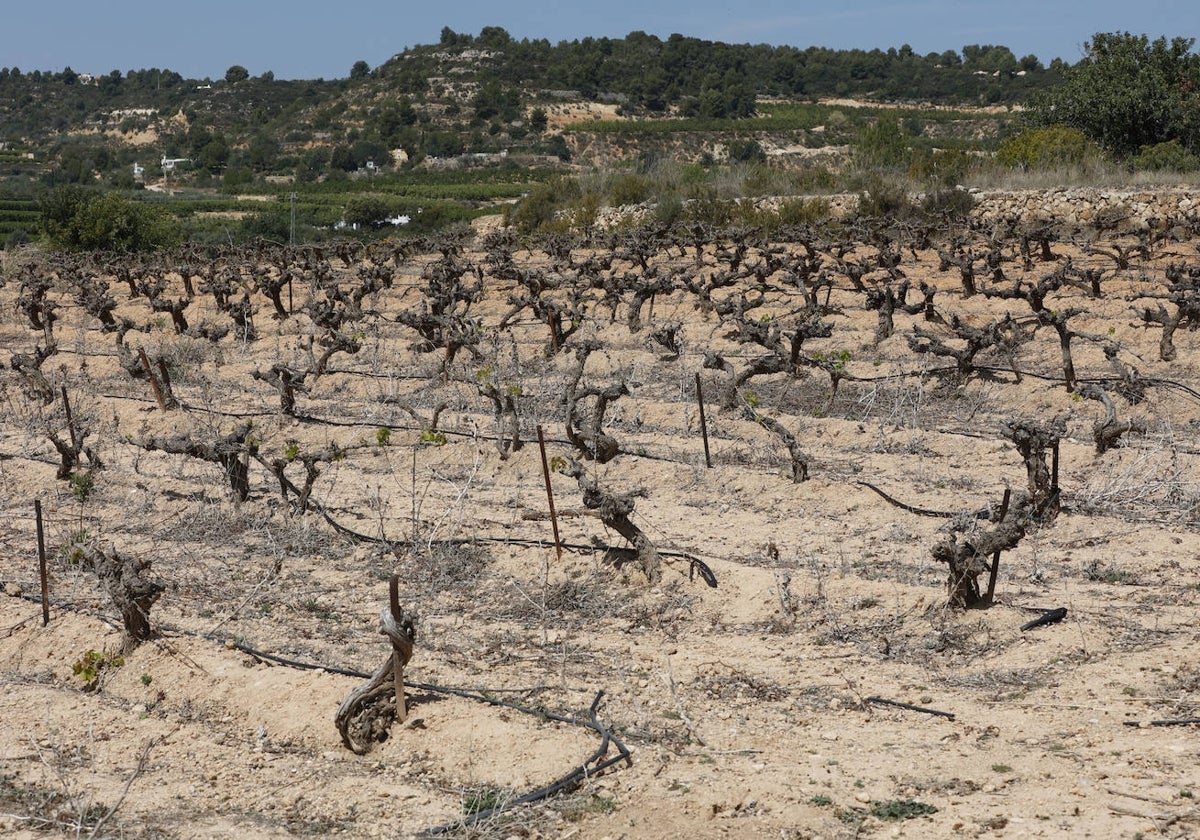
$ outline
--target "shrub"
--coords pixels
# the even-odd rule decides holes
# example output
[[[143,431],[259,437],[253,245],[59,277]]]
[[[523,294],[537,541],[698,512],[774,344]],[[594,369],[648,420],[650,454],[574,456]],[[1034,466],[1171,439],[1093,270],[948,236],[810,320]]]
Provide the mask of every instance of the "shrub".
[[[683,217],[684,207],[682,200],[677,194],[672,193],[659,198],[656,206],[654,215],[656,220],[667,225],[673,225]]]
[[[731,163],[764,163],[766,159],[766,153],[760,144],[752,139],[733,139],[728,142],[728,158]]]
[[[880,217],[893,217],[909,215],[913,208],[906,189],[903,185],[886,180],[877,174],[871,173],[865,179],[858,199],[857,212],[859,216]]]
[[[927,194],[921,203],[921,211],[928,215],[957,220],[965,220],[974,208],[976,204],[975,198],[965,190],[954,188],[940,190]]]
[[[288,242],[290,238],[291,228],[290,212],[285,209],[271,209],[248,214],[241,219],[239,226],[240,235],[247,240],[260,239],[278,242]]]
[[[828,219],[831,213],[831,207],[828,200],[820,198],[794,198],[783,201],[778,210],[779,221],[786,226],[796,226],[813,224]]]
[[[852,144],[852,154],[854,162],[860,169],[879,170],[894,170],[907,168],[911,158],[911,151],[908,140],[901,131],[898,121],[891,119],[881,119],[860,129]]]
[[[610,203],[615,206],[639,204],[647,200],[652,192],[652,183],[648,177],[636,174],[625,174],[617,177],[613,180],[609,188]]]
[[[529,233],[551,226],[559,210],[566,208],[570,202],[581,198],[582,190],[576,180],[560,176],[548,180],[536,187],[511,210],[506,210],[505,217],[507,222],[516,227],[520,233]]]
[[[376,196],[365,195],[351,197],[347,202],[344,213],[344,219],[347,224],[354,225],[365,228],[374,228],[382,225],[390,215],[390,210],[384,200]]]
[[[114,193],[100,193],[75,186],[65,186],[56,189],[43,198],[41,205],[43,227],[55,246],[71,250],[106,250],[128,252],[141,252],[177,246],[183,237],[176,221],[160,208],[128,199]]]
[[[1063,126],[1026,130],[1017,135],[1006,138],[1001,142],[996,154],[996,161],[1003,166],[1028,170],[1042,168],[1054,168],[1064,166],[1080,165],[1097,156],[1097,149],[1080,130]]]
[[[732,202],[719,199],[713,190],[707,189],[697,190],[694,198],[685,205],[683,217],[687,223],[700,223],[718,226],[728,225],[732,222],[734,215],[734,206]]]
[[[795,190],[802,191],[833,190],[839,186],[839,179],[835,174],[825,167],[814,167],[812,168],[803,168],[792,177]]]
[[[1200,157],[1187,151],[1177,139],[1143,147],[1139,153],[1129,161],[1132,168],[1138,170],[1183,172],[1192,172],[1200,169]]]

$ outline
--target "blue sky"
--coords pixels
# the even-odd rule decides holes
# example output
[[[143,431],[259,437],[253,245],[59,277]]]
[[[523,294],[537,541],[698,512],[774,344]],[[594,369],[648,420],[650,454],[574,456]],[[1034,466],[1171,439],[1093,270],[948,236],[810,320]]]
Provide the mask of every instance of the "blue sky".
[[[885,0],[773,0],[738,2],[703,0],[618,0],[577,4],[540,0],[429,2],[316,2],[312,0],[203,0],[186,4],[137,0],[24,0],[9,3],[0,17],[0,66],[57,71],[67,67],[94,74],[155,67],[172,69],[190,78],[220,78],[233,63],[245,66],[254,76],[270,70],[279,78],[342,78],[358,59],[374,67],[409,45],[436,43],[443,26],[474,35],[484,26],[502,26],[515,38],[546,38],[553,42],[592,36],[621,37],[638,29],[664,38],[674,33],[717,41],[867,49],[910,46],[920,54],[961,48],[967,44],[1007,45],[1019,58],[1032,53],[1046,63],[1058,56],[1072,63],[1080,58],[1083,42],[1096,32],[1126,31],[1152,36],[1200,37],[1200,3],[1157,0],[928,0],[924,2],[889,2]]]

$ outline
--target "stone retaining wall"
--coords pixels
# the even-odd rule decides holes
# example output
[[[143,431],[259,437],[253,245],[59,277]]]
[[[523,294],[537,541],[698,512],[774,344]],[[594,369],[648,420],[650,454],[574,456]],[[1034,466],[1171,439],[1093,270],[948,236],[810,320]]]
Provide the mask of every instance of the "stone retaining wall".
[[[969,190],[978,203],[971,215],[985,223],[1014,218],[1025,224],[1051,222],[1068,227],[1090,227],[1098,224],[1116,231],[1137,231],[1147,229],[1153,219],[1200,217],[1200,186],[1172,186],[1157,189],[1141,188],[1129,190],[1092,188],[1063,188],[1036,190],[993,191]],[[648,221],[654,214],[654,205],[648,204],[601,209],[597,221],[600,227],[611,228],[621,223]],[[836,194],[819,197],[828,202],[832,216],[839,217],[854,213],[858,202],[856,194]],[[754,200],[759,210],[775,210],[791,197],[768,197]],[[915,193],[911,198],[918,202],[923,196]]]
[[[1156,219],[1196,217],[1200,212],[1200,187],[1189,186],[1129,190],[1086,188],[1064,188],[1049,190],[1028,190],[997,192],[973,192],[978,203],[973,215],[984,221],[1016,217],[1027,223],[1053,221],[1063,225],[1093,226],[1098,222],[1118,230],[1144,230]]]

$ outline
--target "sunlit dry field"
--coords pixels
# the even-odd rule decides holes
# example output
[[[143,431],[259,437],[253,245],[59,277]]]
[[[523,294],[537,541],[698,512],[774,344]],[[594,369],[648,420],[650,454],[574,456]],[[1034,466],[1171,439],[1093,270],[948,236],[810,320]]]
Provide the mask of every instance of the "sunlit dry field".
[[[1172,219],[1144,232],[864,224],[788,230],[768,238],[735,228],[629,232],[587,242],[522,243],[504,234],[407,244],[177,253],[150,257],[7,255],[0,297],[4,414],[0,447],[0,827],[6,836],[271,837],[284,835],[554,837],[1182,837],[1197,831],[1200,757],[1193,725],[1159,725],[1198,717],[1197,619],[1200,254],[1195,220]],[[392,651],[378,628],[393,574],[403,608],[418,615],[403,725],[385,697],[381,740],[348,750],[334,720],[339,705]],[[148,603],[149,639],[131,639],[110,591],[124,586]],[[51,599],[46,627],[40,605],[34,501],[41,503]],[[568,786],[543,801],[504,806],[579,769]],[[541,426],[557,515],[552,522],[537,435]],[[1060,621],[1021,628],[1060,607]],[[703,392],[708,466],[696,386]]]

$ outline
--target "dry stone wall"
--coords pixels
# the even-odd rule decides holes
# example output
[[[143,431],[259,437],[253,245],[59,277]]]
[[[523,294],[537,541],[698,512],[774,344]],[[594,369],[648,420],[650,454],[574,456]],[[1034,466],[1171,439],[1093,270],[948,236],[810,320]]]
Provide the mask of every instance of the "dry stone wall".
[[[1146,229],[1157,220],[1190,218],[1200,215],[1200,185],[1136,189],[1064,188],[1032,190],[994,191],[970,190],[977,203],[972,215],[982,223],[989,224],[1002,219],[1015,219],[1024,224],[1051,222],[1067,227],[1101,227],[1119,232],[1134,232]],[[596,223],[603,228],[612,228],[621,224],[642,223],[651,220],[655,209],[653,203],[601,209]],[[836,194],[820,197],[828,203],[831,214],[835,217],[850,215],[857,209],[857,194]],[[773,210],[792,197],[769,197],[754,200],[758,210]],[[910,197],[919,202],[924,196],[918,193]]]
[[[1016,217],[1026,223],[1053,221],[1063,225],[1090,227],[1098,224],[1118,230],[1145,230],[1156,220],[1192,217],[1200,213],[1200,186],[1129,190],[1086,188],[1069,188],[975,193],[977,204],[973,214],[983,222]]]

